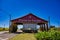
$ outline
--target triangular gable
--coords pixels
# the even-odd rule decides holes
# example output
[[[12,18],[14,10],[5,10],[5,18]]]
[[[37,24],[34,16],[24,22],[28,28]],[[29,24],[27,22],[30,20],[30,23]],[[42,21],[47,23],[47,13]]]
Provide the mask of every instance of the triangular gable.
[[[25,20],[37,20],[45,22],[49,22],[45,20],[34,15],[30,13],[30,14],[23,16],[23,17],[12,20],[13,21],[17,21],[22,20],[20,21]]]

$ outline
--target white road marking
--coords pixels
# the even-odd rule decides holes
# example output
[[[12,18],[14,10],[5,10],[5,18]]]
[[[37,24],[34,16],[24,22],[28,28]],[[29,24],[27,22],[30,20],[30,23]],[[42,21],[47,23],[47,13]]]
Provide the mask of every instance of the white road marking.
[[[0,38],[0,40],[8,40],[8,38],[2,39],[4,38]]]

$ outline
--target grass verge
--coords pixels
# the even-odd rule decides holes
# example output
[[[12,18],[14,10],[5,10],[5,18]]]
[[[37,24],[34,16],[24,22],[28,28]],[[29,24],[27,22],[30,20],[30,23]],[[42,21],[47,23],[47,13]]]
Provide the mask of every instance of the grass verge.
[[[22,34],[19,34],[14,37],[9,39],[10,40],[36,40],[36,37],[35,39],[34,34],[30,33],[26,33]]]

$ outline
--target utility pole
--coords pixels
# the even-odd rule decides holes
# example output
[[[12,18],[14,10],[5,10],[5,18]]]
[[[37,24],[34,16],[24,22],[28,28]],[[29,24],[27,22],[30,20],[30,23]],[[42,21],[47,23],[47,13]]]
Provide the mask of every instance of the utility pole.
[[[58,20],[58,27],[60,27],[60,21]],[[58,15],[58,19],[60,18]]]
[[[48,18],[48,23],[50,29],[50,15]]]
[[[4,26],[3,30],[5,30],[5,23]]]
[[[11,14],[9,14],[9,27],[11,24]]]
[[[60,25],[59,21],[57,21],[58,25],[59,28],[60,26]]]

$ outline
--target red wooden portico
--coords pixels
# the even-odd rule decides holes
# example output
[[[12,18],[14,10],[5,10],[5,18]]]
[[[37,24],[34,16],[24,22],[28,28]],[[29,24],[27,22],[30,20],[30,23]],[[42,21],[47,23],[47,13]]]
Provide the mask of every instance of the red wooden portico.
[[[37,31],[36,27],[38,26],[35,25],[40,25],[40,30],[43,31],[47,31],[48,29],[48,21],[45,20],[34,15],[30,13],[27,15],[23,16],[23,17],[12,20],[11,19],[11,24],[9,32],[16,32],[17,28],[17,25],[22,24],[23,24],[23,31],[32,30],[33,30]]]

